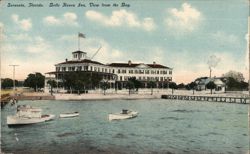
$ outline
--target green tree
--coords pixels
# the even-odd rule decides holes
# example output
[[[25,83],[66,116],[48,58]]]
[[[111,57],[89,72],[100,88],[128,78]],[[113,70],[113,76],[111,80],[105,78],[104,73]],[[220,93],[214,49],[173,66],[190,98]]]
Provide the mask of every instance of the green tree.
[[[136,77],[131,77],[127,80],[133,82],[134,88],[136,88],[136,91],[138,91],[138,89],[142,87],[142,83],[138,80],[137,81]]]
[[[8,88],[12,88],[13,86],[13,80],[9,78],[4,78],[6,79],[2,79],[1,82],[1,87],[4,89]],[[15,81],[15,85],[17,86],[18,85],[18,81],[16,79]]]
[[[234,78],[230,77],[228,79],[227,77],[226,84],[227,90],[231,91],[242,90],[247,90],[248,88],[248,83],[247,83],[243,81],[239,81]]]
[[[148,83],[148,87],[152,88],[151,89],[151,95],[153,95],[153,88],[157,87],[156,86],[156,82],[154,81],[149,81]]]
[[[57,85],[57,82],[54,80],[48,80],[47,83],[48,84],[50,85],[50,90],[52,96],[53,94],[53,87],[54,89]]]
[[[211,80],[208,84],[207,82],[206,88],[211,90],[211,94],[212,94],[212,90],[216,88],[216,84],[212,81]]]
[[[69,74],[65,74],[64,77],[64,84],[65,88],[71,91],[71,93],[73,89],[73,91],[77,91],[78,93],[82,90],[89,89],[93,89],[98,86],[99,86],[100,80],[101,82],[102,76],[100,74],[89,72],[72,72]]]
[[[103,90],[103,94],[106,95],[106,90],[107,90],[109,85],[108,81],[103,81],[105,80],[101,81],[101,89]]]
[[[239,82],[244,81],[245,80],[243,74],[240,72],[235,71],[231,70],[230,71],[222,75],[224,77],[228,78],[232,78]]]
[[[44,86],[45,76],[38,72],[34,74],[32,74],[30,73],[27,78],[26,78],[24,82],[24,86],[32,88],[36,91],[39,89],[37,88],[43,88]]]
[[[194,94],[194,90],[196,89],[197,85],[197,83],[196,82],[192,82],[188,84],[189,89],[192,89],[193,91],[193,96]]]
[[[169,88],[173,89],[172,90],[172,95],[174,93],[174,89],[177,89],[178,87],[176,83],[174,82],[170,82],[169,84]]]
[[[185,88],[185,84],[183,83],[179,84],[177,86],[178,89],[184,89]]]
[[[133,81],[132,80],[128,80],[127,84],[126,85],[126,86],[129,90],[129,96],[131,94],[131,90],[135,88],[135,85]]]

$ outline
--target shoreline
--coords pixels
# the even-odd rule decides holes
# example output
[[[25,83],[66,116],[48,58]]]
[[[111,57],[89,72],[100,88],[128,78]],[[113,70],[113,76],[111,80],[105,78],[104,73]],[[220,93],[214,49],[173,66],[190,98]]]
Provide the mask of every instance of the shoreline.
[[[209,91],[195,91],[194,95],[192,91],[182,90],[174,90],[174,92],[172,95],[172,90],[168,89],[168,90],[155,89],[152,95],[150,90],[140,90],[136,93],[128,94],[128,91],[124,90],[116,91],[118,92],[111,91],[107,91],[105,95],[104,95],[102,91],[98,90],[94,91],[89,91],[89,93],[82,94],[78,94],[58,93],[53,93],[53,96],[49,93],[35,92],[25,92],[14,95],[12,95],[12,98],[15,98],[19,100],[71,100],[75,101],[82,100],[116,100],[120,99],[127,100],[148,99],[161,99],[163,94],[164,95],[193,96],[216,97],[234,97],[245,98],[249,98],[248,92],[247,91],[241,92],[231,92],[223,93],[214,91],[211,95]]]
[[[84,94],[80,95],[76,94],[54,94],[55,98],[55,100],[70,100],[77,101],[82,100],[80,101],[94,100],[130,100],[147,99],[161,99],[161,94],[146,95],[138,94],[133,94],[129,95],[123,94],[105,94],[107,95],[99,94]]]

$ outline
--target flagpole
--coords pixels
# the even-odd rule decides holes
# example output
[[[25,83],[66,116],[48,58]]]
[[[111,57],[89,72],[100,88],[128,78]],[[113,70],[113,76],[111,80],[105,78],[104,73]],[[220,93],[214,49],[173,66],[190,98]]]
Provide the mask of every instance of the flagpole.
[[[78,35],[78,49],[80,52],[80,41],[79,32]]]

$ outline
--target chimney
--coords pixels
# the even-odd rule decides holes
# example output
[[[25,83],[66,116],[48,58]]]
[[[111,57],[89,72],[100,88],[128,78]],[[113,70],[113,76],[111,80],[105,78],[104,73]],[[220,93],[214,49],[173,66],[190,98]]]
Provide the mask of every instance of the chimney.
[[[156,64],[155,60],[153,63],[154,67]]]
[[[68,60],[66,57],[65,61],[67,62]]]
[[[129,60],[128,63],[129,67],[132,63],[131,60]]]

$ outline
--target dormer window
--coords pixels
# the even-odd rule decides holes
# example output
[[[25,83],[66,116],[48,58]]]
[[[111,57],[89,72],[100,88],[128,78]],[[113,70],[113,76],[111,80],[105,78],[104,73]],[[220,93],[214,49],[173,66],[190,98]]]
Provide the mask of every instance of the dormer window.
[[[82,51],[74,51],[76,52],[72,52],[73,58],[73,60],[82,60],[86,58],[86,53]]]

